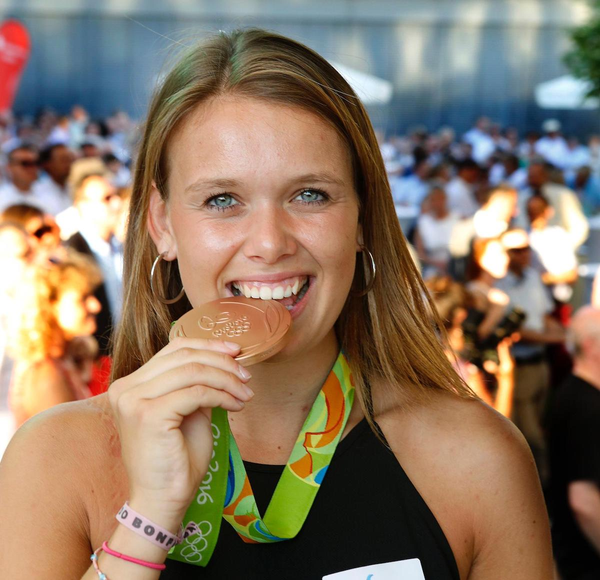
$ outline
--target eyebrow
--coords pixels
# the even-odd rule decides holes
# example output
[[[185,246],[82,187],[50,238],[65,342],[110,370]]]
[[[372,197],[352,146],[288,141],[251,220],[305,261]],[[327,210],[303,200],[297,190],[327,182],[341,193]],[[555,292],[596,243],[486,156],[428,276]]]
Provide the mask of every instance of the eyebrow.
[[[216,178],[212,179],[200,179],[186,187],[184,193],[191,193],[200,191],[211,188],[216,188],[225,189],[234,188],[243,185],[241,181],[233,179],[221,178]],[[345,186],[344,181],[328,173],[308,173],[293,178],[288,181],[289,185],[296,185],[304,183],[325,183],[334,185]]]

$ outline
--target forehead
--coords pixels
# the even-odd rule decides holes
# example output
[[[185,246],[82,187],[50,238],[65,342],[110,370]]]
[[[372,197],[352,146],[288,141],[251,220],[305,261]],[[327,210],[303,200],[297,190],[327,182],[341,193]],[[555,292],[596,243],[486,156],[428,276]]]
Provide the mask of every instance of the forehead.
[[[15,160],[28,159],[33,158],[33,159],[37,158],[37,154],[35,152],[25,149],[14,150],[10,155],[11,159]]]
[[[351,162],[349,148],[332,126],[317,115],[297,107],[242,97],[220,97],[202,105],[192,112],[171,137],[167,151],[169,181],[193,180],[208,174],[244,181],[273,172],[284,172],[305,171],[334,173],[347,179],[351,177]]]

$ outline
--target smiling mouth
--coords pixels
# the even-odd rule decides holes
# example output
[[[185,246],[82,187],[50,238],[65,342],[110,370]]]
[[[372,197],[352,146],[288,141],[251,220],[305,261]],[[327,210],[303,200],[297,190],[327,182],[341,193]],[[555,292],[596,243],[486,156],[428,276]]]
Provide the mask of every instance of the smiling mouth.
[[[304,297],[310,285],[310,277],[305,276],[287,280],[279,284],[268,284],[259,282],[247,281],[237,281],[233,282],[228,285],[231,291],[234,296],[244,296],[247,298],[265,300],[275,300],[290,310]]]

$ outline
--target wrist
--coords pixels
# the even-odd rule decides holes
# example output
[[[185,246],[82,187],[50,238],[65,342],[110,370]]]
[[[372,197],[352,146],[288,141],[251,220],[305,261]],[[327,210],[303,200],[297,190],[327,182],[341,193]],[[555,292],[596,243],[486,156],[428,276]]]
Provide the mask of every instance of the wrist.
[[[132,495],[127,502],[131,508],[143,516],[143,518],[175,535],[179,533],[180,527],[186,512],[187,508],[183,509],[180,505],[175,505],[142,495]]]

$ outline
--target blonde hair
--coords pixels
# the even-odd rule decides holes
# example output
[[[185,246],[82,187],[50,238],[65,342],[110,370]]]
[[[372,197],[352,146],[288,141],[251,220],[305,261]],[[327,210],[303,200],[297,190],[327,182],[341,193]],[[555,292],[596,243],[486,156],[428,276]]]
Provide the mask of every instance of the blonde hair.
[[[186,51],[155,93],[151,103],[137,159],[124,259],[124,297],[123,320],[117,333],[114,353],[113,380],[128,375],[148,360],[167,343],[170,324],[192,306],[186,298],[171,306],[160,304],[152,295],[149,282],[151,266],[158,252],[148,233],[147,220],[151,187],[154,181],[164,200],[168,198],[168,153],[169,139],[187,116],[201,104],[220,95],[230,94],[301,108],[318,116],[337,130],[351,154],[364,241],[375,257],[378,273],[372,289],[365,298],[356,296],[367,284],[365,257],[359,260],[351,293],[337,322],[336,329],[342,347],[349,357],[362,407],[372,425],[374,413],[370,386],[381,380],[395,393],[403,387],[416,397],[428,395],[434,389],[453,392],[464,397],[474,396],[450,366],[436,335],[436,329],[442,328],[438,318],[435,325],[429,321],[433,309],[399,226],[377,140],[363,105],[345,80],[328,62],[308,48],[288,38],[262,30],[253,29],[220,34]],[[163,296],[175,296],[181,288],[181,281],[175,267],[171,276],[161,270],[155,278]]]
[[[15,359],[32,363],[65,351],[66,344],[63,332],[59,325],[54,312],[54,305],[63,291],[76,287],[91,290],[101,282],[101,275],[99,269],[89,258],[72,250],[67,250],[63,259],[30,267],[22,290],[17,297],[18,307],[20,314],[16,321],[15,339],[10,351]]]

